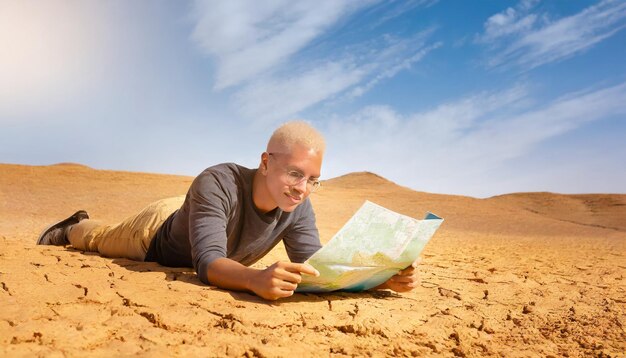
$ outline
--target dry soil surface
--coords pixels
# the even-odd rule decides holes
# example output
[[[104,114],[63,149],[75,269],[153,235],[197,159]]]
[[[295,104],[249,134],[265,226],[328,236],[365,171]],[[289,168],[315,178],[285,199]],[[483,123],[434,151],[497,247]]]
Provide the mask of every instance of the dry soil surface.
[[[160,356],[237,356],[260,357],[287,356],[623,356],[626,349],[626,195],[564,195],[549,193],[519,193],[484,199],[412,191],[369,173],[357,173],[325,181],[323,190],[311,196],[323,242],[327,242],[366,199],[418,219],[428,210],[446,219],[422,254],[421,285],[406,295],[387,291],[359,293],[301,294],[270,303],[248,293],[227,291],[202,285],[191,268],[165,268],[156,264],[106,258],[65,247],[35,246],[36,237],[45,226],[82,208],[95,218],[115,223],[157,199],[186,193],[191,177],[96,170],[79,165],[29,166],[0,164],[0,356],[116,356],[127,355]],[[261,268],[287,257],[280,245],[255,266]]]

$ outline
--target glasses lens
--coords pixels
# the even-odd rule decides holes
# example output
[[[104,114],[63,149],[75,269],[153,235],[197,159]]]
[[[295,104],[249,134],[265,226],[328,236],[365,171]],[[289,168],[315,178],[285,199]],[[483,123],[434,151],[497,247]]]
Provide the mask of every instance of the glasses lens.
[[[304,180],[304,176],[298,172],[294,171],[288,171],[287,174],[286,179],[286,183],[293,186],[298,184]]]
[[[287,171],[285,177],[285,184],[292,186],[296,186],[306,180],[306,185],[308,189],[312,192],[316,191],[321,185],[320,180],[314,180],[308,179],[301,173],[297,171]]]

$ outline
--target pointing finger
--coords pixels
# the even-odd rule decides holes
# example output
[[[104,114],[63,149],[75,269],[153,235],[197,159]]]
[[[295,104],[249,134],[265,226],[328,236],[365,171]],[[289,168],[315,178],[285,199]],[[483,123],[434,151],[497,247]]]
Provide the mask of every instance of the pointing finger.
[[[317,277],[320,275],[319,271],[317,270],[312,266],[308,264],[290,263],[288,263],[285,267],[286,270],[291,272],[298,273],[302,273],[311,275]]]

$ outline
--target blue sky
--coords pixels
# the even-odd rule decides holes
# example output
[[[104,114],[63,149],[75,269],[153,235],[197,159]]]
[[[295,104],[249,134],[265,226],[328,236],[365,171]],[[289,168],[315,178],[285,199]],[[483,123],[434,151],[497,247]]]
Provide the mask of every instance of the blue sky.
[[[626,1],[337,1],[64,1],[0,0],[0,162],[40,165],[75,161],[95,168],[195,175],[210,165],[229,161],[255,168],[272,129],[288,119],[305,118],[326,135],[328,146],[322,173],[326,179],[354,171],[371,171],[414,190],[481,197],[519,191],[549,191],[565,193],[626,192]]]

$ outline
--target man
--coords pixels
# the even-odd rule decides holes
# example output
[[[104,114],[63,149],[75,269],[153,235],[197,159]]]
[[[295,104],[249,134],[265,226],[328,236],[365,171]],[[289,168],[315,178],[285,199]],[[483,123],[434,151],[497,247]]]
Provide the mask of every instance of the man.
[[[302,263],[321,247],[313,209],[307,197],[321,185],[319,180],[325,145],[322,135],[306,122],[294,121],[280,126],[270,138],[266,151],[262,153],[259,169],[250,169],[231,163],[217,165],[207,169],[195,178],[186,196],[161,200],[148,206],[139,213],[115,225],[105,225],[89,219],[88,213],[81,210],[70,217],[45,229],[38,239],[37,244],[58,245],[70,244],[78,250],[99,252],[104,257],[121,257],[141,261],[154,261],[166,266],[179,267],[194,267],[200,280],[204,283],[231,290],[250,291],[266,299],[272,300],[293,295],[302,274],[320,275],[313,267]],[[412,290],[417,280],[414,264],[378,287],[403,292]],[[263,270],[248,267],[264,256],[282,239],[291,262],[277,262]]]

